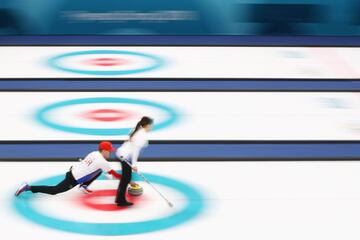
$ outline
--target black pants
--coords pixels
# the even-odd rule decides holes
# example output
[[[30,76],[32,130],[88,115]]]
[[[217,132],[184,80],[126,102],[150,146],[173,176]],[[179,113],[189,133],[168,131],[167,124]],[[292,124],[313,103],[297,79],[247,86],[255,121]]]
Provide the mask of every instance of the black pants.
[[[67,191],[75,187],[78,183],[73,176],[70,169],[67,173],[66,172],[65,179],[56,185],[54,186],[30,186],[30,190],[34,193],[42,193],[54,195]],[[86,182],[82,183],[82,185],[90,185],[95,179],[101,175],[101,171],[100,173],[90,180]]]
[[[116,203],[120,203],[126,201],[125,195],[126,193],[127,187],[131,180],[132,176],[132,171],[131,167],[126,163],[127,162],[121,161],[122,169],[122,177],[119,184],[117,192],[116,200],[115,201]]]

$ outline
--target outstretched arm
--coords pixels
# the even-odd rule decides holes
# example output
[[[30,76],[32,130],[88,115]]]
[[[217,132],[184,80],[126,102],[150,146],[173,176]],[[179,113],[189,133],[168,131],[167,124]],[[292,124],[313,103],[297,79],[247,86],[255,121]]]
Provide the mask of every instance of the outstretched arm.
[[[117,179],[119,179],[120,180],[122,176],[122,175],[116,172],[115,170],[111,169],[111,170],[107,172],[107,173],[111,175]]]

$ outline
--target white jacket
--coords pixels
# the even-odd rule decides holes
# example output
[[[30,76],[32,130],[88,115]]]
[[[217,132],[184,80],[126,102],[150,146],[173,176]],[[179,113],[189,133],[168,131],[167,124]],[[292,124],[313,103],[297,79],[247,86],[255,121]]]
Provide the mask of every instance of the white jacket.
[[[142,128],[140,128],[133,136],[131,139],[123,143],[116,151],[116,155],[120,160],[124,160],[127,161],[133,165],[131,166],[136,166],[138,159],[140,153],[142,149],[148,146],[148,141],[147,132]]]

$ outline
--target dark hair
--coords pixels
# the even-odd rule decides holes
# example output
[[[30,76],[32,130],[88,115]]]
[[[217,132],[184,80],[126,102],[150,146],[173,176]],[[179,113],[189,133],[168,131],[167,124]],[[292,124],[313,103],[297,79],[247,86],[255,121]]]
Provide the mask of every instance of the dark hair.
[[[153,119],[146,116],[144,116],[137,124],[135,128],[130,134],[130,138],[132,138],[135,133],[141,128],[139,127],[143,127],[145,126],[153,123]]]

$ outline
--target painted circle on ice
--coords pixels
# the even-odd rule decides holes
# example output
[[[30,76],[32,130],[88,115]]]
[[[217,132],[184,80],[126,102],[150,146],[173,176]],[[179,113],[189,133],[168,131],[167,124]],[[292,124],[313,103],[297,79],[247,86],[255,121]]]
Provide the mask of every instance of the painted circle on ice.
[[[103,211],[118,211],[125,210],[128,208],[126,207],[118,207],[116,204],[112,203],[100,203],[96,201],[98,198],[107,197],[112,197],[115,199],[117,193],[117,189],[108,189],[104,190],[96,190],[92,192],[94,193],[89,194],[85,194],[80,197],[79,201],[82,205],[92,209]],[[141,204],[141,200],[143,200],[143,196],[139,197],[135,197],[128,194],[127,194],[125,198],[136,205]]]
[[[48,66],[63,71],[80,74],[93,75],[119,75],[134,74],[141,73],[154,70],[161,67],[166,63],[163,59],[157,56],[145,53],[135,52],[131,51],[117,50],[89,50],[83,51],[72,52],[61,54],[51,58],[47,62]],[[88,57],[89,59],[85,60],[86,64],[89,63],[98,69],[94,70],[84,68],[75,68],[67,65],[63,63],[64,60],[68,60],[75,57]],[[132,68],[124,68],[124,66],[128,66],[128,63],[135,62],[127,59],[126,60],[126,56],[135,57],[147,62],[144,66]],[[104,67],[113,67],[115,66],[121,66],[125,69],[117,69],[115,68],[107,69]]]
[[[168,216],[153,219],[144,221],[130,222],[118,222],[100,223],[73,221],[64,219],[60,219],[42,212],[35,208],[33,203],[34,199],[32,199],[34,195],[28,192],[23,193],[22,195],[14,199],[14,207],[17,213],[29,220],[43,226],[54,229],[68,232],[92,235],[117,236],[122,235],[139,234],[163,230],[180,225],[200,215],[203,211],[205,207],[204,199],[201,192],[192,186],[181,181],[171,178],[153,174],[145,174],[146,178],[153,183],[162,185],[174,189],[183,195],[186,199],[186,204],[179,210]],[[33,183],[35,185],[52,185],[58,183],[63,179],[63,176],[55,176],[46,178]],[[104,176],[100,176],[100,179],[104,180]],[[115,213],[120,215],[120,212]]]
[[[119,121],[123,120],[128,119],[136,115],[128,111],[117,109],[107,109],[101,108],[103,109],[98,109],[87,111],[84,113],[79,116],[81,116],[86,119],[95,121],[106,122]]]
[[[110,66],[115,66],[124,65],[128,63],[129,62],[125,60],[120,58],[96,58],[92,59],[89,59],[84,61],[85,64],[96,66],[101,66],[105,67]]]
[[[35,120],[41,124],[47,127],[61,131],[73,133],[89,135],[105,136],[109,136],[126,135],[134,128],[87,128],[77,127],[55,122],[49,118],[51,112],[59,109],[67,107],[76,105],[93,104],[99,104],[97,103],[105,104],[109,103],[112,104],[117,103],[138,105],[160,110],[166,114],[166,118],[159,122],[155,121],[153,126],[152,131],[163,129],[172,125],[179,121],[179,115],[176,110],[167,105],[151,101],[144,100],[138,99],[122,98],[106,97],[97,97],[95,98],[84,98],[68,100],[63,101],[44,106],[35,113]]]

